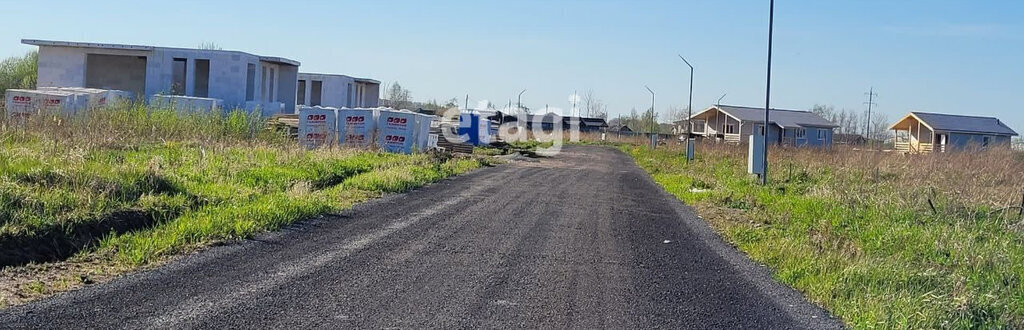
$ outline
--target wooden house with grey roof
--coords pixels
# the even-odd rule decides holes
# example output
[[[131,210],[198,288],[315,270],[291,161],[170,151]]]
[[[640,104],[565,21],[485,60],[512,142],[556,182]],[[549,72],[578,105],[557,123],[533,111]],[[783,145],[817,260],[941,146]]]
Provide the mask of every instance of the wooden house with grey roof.
[[[759,108],[725,105],[715,105],[693,115],[690,119],[691,127],[694,134],[706,138],[721,141],[737,143],[746,142],[755,130],[760,131],[764,121],[764,108]],[[837,125],[810,111],[777,109],[773,109],[770,113],[767,135],[768,142],[780,145],[803,146],[830,146],[833,141],[833,132]]]
[[[991,117],[959,115],[919,112],[911,112],[889,127],[896,132],[894,147],[898,151],[914,153],[943,152],[958,149],[982,149],[996,146],[1009,147],[1012,137],[1019,135],[999,119]]]

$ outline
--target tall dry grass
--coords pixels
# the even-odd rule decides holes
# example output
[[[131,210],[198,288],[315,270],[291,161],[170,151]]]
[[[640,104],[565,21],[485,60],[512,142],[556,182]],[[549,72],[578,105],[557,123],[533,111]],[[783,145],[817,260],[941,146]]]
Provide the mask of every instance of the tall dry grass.
[[[384,193],[401,192],[482,166],[482,159],[453,157],[442,154],[395,154],[376,151],[333,148],[303,149],[285,133],[265,129],[261,118],[237,110],[224,113],[190,114],[133,104],[122,104],[73,116],[37,115],[25,121],[0,121],[0,308],[84,284],[83,278],[93,282],[91,265],[120,272],[158,262],[169,256],[194,250],[215,242],[244,238],[314,216],[339,210]],[[66,265],[91,275],[61,273]],[[67,263],[57,267],[45,267],[53,263]]]
[[[726,238],[752,258],[773,268],[777,279],[796,288],[856,328],[1024,328],[1024,219],[1019,208],[1024,192],[1024,156],[1007,148],[918,155],[858,150],[838,145],[830,149],[796,148],[769,148],[769,185],[761,186],[746,170],[746,147],[726,144],[697,143],[695,162],[683,162],[683,146],[621,146],[666,190],[690,204]]]

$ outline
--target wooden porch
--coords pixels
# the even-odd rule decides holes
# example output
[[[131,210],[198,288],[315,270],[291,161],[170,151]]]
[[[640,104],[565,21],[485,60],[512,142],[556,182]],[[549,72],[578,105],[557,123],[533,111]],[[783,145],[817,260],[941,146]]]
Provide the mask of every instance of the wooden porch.
[[[907,117],[892,126],[895,135],[894,150],[907,153],[919,153],[942,152],[946,152],[945,137],[941,136],[933,129],[927,125],[913,117]]]

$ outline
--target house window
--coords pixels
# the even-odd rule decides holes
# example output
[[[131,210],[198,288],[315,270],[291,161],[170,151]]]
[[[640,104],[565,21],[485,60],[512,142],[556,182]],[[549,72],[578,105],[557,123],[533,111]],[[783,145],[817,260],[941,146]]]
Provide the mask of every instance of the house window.
[[[991,137],[989,136],[984,136],[982,140],[982,147],[987,147],[990,145]]]
[[[827,131],[822,129],[818,129],[820,130],[817,130],[817,138],[818,140],[825,141],[827,137]]]
[[[186,95],[186,89],[187,59],[183,58],[174,58],[172,65],[172,74],[171,95]]]
[[[755,125],[755,130],[759,136],[764,136],[764,126],[762,125]]]
[[[726,134],[736,134],[736,129],[735,124],[723,124],[723,130],[725,133]]]
[[[797,139],[802,139],[806,138],[806,130],[803,128],[796,128],[795,131],[795,135]]]
[[[705,133],[705,129],[706,121],[701,119],[699,120],[692,120],[691,123],[692,128],[691,131],[697,133]]]

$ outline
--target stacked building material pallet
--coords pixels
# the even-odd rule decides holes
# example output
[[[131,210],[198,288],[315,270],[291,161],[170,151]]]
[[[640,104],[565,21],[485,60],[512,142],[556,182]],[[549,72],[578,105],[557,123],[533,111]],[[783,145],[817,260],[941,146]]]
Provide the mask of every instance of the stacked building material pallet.
[[[298,134],[299,119],[297,114],[283,114],[279,115],[276,115],[270,118],[266,123],[267,129],[275,130],[288,133],[290,137],[297,138]]]
[[[473,153],[473,146],[469,144],[465,143],[460,143],[452,141],[447,140],[441,130],[448,127],[444,126],[441,128],[431,128],[431,134],[437,134],[438,137],[437,142],[437,147],[442,148],[447,151],[452,152],[471,154]]]

